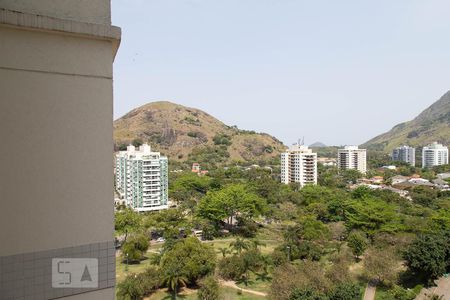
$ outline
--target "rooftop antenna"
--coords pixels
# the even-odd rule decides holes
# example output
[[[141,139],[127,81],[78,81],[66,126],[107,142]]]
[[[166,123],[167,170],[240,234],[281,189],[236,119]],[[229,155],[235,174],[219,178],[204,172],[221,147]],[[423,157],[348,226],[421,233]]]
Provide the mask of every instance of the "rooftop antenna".
[[[304,137],[300,138],[298,138],[297,143],[298,146],[303,146],[304,144]]]

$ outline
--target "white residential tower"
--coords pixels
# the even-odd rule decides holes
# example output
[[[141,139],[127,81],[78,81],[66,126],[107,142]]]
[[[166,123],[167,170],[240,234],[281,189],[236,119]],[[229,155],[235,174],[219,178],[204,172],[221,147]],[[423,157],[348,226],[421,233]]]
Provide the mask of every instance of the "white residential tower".
[[[399,161],[407,163],[411,165],[411,166],[415,166],[415,148],[408,146],[405,146],[407,145],[395,148],[392,152],[392,160],[395,161]]]
[[[291,147],[281,154],[281,182],[286,184],[293,183],[299,183],[301,187],[308,184],[317,184],[317,154],[312,152],[313,151],[306,146],[296,144]]]
[[[367,170],[366,155],[366,149],[359,149],[358,146],[345,146],[344,149],[338,149],[338,160],[337,164],[339,169],[353,169],[357,170],[362,173],[365,174]]]
[[[129,145],[126,151],[120,151],[116,156],[116,164],[115,168],[116,182],[116,189],[120,196],[126,200],[127,205],[137,211],[152,211],[166,209],[168,208],[168,162],[167,157],[161,156],[159,152],[152,152],[149,145],[145,144],[140,146],[138,150],[133,146]]]
[[[449,159],[448,158],[448,147],[444,146],[443,145],[436,142],[433,143],[423,148],[422,153],[422,166],[423,168],[427,168],[435,166],[448,164]]]

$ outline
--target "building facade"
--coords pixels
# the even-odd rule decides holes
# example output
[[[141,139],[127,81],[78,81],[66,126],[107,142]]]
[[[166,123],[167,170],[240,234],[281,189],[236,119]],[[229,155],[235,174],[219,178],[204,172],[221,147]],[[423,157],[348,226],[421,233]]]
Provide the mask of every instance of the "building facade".
[[[448,164],[449,160],[448,153],[448,147],[444,146],[443,145],[436,142],[433,143],[427,146],[422,149],[422,167],[425,168],[442,165]]]
[[[366,149],[359,149],[358,146],[345,146],[344,149],[338,149],[338,156],[337,165],[339,169],[352,169],[357,170],[362,173],[365,174],[367,170],[367,163],[366,161],[367,157],[366,153]]]
[[[132,145],[128,146],[126,151],[121,151],[116,154],[115,173],[116,183],[116,190],[119,194],[121,198],[125,199],[127,205],[137,211],[152,211],[166,209],[168,208],[168,160],[166,156],[161,156],[159,152],[152,152],[149,145],[145,144],[140,146],[138,150]]]
[[[392,160],[394,161],[398,161],[407,163],[411,165],[411,166],[415,166],[415,148],[404,145],[406,146],[396,147],[392,152]]]
[[[40,300],[61,298],[82,300],[115,298],[115,265],[114,224],[111,156],[113,147],[113,77],[112,66],[120,41],[121,29],[111,25],[110,0],[75,1],[71,0],[0,0],[0,138],[9,147],[0,147],[2,162],[0,170],[0,268],[0,299],[33,299]],[[71,280],[54,271],[55,259],[59,265],[63,257],[63,271],[70,273],[74,266],[81,266],[82,261],[89,262],[88,268],[91,278],[86,278],[85,285],[80,287],[81,277],[72,272]]]
[[[299,145],[295,145],[285,151],[281,156],[281,182],[286,184],[293,183],[299,183],[301,187],[310,184],[317,184],[317,154],[312,152],[313,151],[306,146]]]

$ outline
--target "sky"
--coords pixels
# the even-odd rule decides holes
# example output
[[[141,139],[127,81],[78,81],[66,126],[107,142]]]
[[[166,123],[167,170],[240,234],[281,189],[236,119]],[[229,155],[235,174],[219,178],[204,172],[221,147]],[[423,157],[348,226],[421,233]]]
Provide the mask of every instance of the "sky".
[[[164,100],[203,110],[229,125],[236,125],[240,128],[269,133],[289,145],[304,137],[306,145],[319,141],[329,145],[360,144],[402,122],[412,119],[450,89],[450,1],[446,0],[351,0],[327,0],[112,0],[112,23],[122,28],[122,41],[114,63],[114,117],[118,118],[132,109],[149,102]]]

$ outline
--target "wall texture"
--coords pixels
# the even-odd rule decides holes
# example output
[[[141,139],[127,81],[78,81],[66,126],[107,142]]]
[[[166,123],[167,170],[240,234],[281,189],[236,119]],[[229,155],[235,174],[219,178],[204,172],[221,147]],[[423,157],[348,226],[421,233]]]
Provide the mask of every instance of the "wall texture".
[[[0,0],[0,7],[10,10],[39,15],[43,15],[62,19],[101,24],[111,24],[110,4],[110,0]]]
[[[110,4],[108,0],[0,0],[0,140],[2,144],[0,151],[0,299],[15,299],[22,296],[25,288],[37,295],[36,299],[49,299],[81,293],[67,299],[114,299],[114,254],[110,259],[95,245],[108,245],[107,255],[114,252],[113,241],[113,174],[111,157],[113,149],[112,131],[113,125],[112,63],[120,40],[120,29],[110,26]],[[42,277],[39,270],[49,270],[52,254],[65,256],[91,255],[107,263],[99,291],[67,290],[51,290],[51,276]],[[36,258],[43,253],[48,254],[45,261]],[[88,253],[73,250],[91,248]]]

